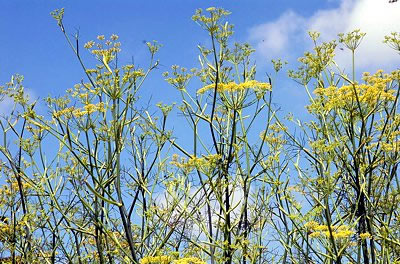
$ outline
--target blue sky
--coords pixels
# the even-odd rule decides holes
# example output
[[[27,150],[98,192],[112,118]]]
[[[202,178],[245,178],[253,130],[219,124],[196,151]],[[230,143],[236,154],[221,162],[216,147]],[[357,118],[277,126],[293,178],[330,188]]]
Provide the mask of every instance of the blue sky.
[[[79,29],[81,45],[101,34],[108,36],[114,33],[120,36],[122,46],[121,63],[130,63],[133,57],[135,64],[145,66],[148,61],[147,48],[142,41],[158,40],[163,46],[158,55],[161,65],[159,69],[152,73],[142,92],[143,96],[152,96],[154,104],[161,100],[167,103],[177,100],[178,95],[162,78],[161,73],[169,69],[175,63],[189,68],[197,66],[197,43],[208,44],[208,36],[190,19],[196,8],[206,8],[210,6],[222,7],[232,12],[228,20],[235,25],[234,41],[249,42],[258,50],[254,57],[259,68],[259,79],[264,79],[266,70],[271,72],[270,59],[281,57],[292,63],[306,50],[310,48],[310,44],[307,40],[307,30],[314,29],[321,31],[323,39],[335,38],[337,33],[361,27],[368,34],[360,50],[359,63],[360,69],[373,71],[379,68],[391,70],[400,66],[400,56],[381,44],[382,36],[393,31],[400,31],[400,3],[390,4],[385,0],[287,0],[283,1],[261,0],[190,1],[186,0],[150,1],[107,1],[25,0],[0,0],[0,33],[3,39],[0,43],[0,83],[6,83],[12,74],[19,73],[25,76],[25,85],[33,97],[45,98],[48,94],[61,95],[84,77],[82,70],[55,22],[49,14],[53,9],[65,7],[64,23],[68,32],[73,35]],[[303,111],[306,100],[304,91],[295,83],[288,80],[283,73],[276,88],[276,103],[281,104],[286,111],[298,112]],[[347,55],[339,52],[338,61],[348,68]],[[95,60],[87,53],[84,58],[88,66],[95,65]],[[2,112],[7,111],[4,105],[0,107]]]
[[[271,58],[282,58],[289,61],[287,69],[295,67],[296,58],[311,47],[307,37],[307,30],[319,30],[323,40],[329,40],[336,37],[337,33],[350,31],[359,27],[368,34],[360,47],[356,60],[360,71],[374,71],[380,68],[389,71],[400,67],[400,55],[381,44],[384,35],[394,31],[400,32],[400,2],[389,5],[388,0],[222,0],[218,1],[200,0],[155,0],[151,1],[125,0],[0,0],[0,80],[0,85],[9,81],[13,74],[18,73],[25,76],[25,85],[29,94],[34,98],[44,98],[48,95],[59,96],[64,94],[65,90],[85,79],[85,75],[50,13],[53,9],[65,7],[64,23],[67,31],[73,35],[79,30],[82,53],[87,66],[91,67],[97,63],[92,56],[83,49],[83,44],[101,34],[108,36],[114,33],[118,35],[122,43],[121,64],[130,63],[133,58],[136,64],[145,67],[148,62],[147,48],[143,41],[156,40],[163,45],[157,56],[161,63],[159,68],[150,75],[140,94],[144,97],[141,102],[146,103],[151,96],[153,104],[163,101],[168,104],[179,100],[179,93],[162,79],[162,72],[169,70],[171,65],[176,64],[189,68],[198,67],[198,43],[209,45],[208,35],[190,19],[196,8],[206,8],[211,6],[222,7],[232,12],[228,20],[235,25],[235,34],[232,39],[241,42],[250,42],[258,51],[253,55],[258,67],[258,80],[265,81],[265,72],[272,72]],[[274,102],[281,107],[283,113],[294,112],[295,116],[304,119],[306,115],[305,106],[308,100],[303,88],[282,73],[278,79],[274,92]],[[169,125],[175,128],[174,135],[184,140],[185,131],[174,111]],[[349,67],[348,52],[338,50],[338,63],[348,69]],[[10,106],[6,101],[0,102],[0,115],[8,112]],[[192,87],[193,91],[201,87]]]

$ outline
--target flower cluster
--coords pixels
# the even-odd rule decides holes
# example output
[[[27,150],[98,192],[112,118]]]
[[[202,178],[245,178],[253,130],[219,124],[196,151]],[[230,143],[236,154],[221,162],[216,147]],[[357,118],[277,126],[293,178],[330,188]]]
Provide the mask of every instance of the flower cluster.
[[[187,160],[183,158],[182,157],[180,161],[178,161],[178,155],[173,155],[172,159],[173,160],[169,163],[183,170],[187,173],[191,172],[193,169],[197,169],[202,171],[206,173],[206,172],[215,168],[221,158],[221,155],[217,154],[212,154],[202,157],[192,157]]]
[[[221,29],[218,25],[218,21],[230,14],[230,12],[225,10],[221,8],[210,7],[205,10],[210,13],[210,17],[203,14],[203,10],[201,9],[197,9],[195,13],[192,17],[192,20],[196,22],[202,27],[210,32],[215,33],[220,31]],[[234,32],[230,33],[231,34]]]
[[[174,260],[174,264],[206,264],[206,262],[202,261],[202,260],[195,257],[188,257],[184,258],[181,258],[175,261]]]
[[[339,42],[344,44],[349,50],[354,51],[357,49],[361,42],[364,37],[367,34],[362,32],[358,29],[355,30],[346,34],[341,33],[337,35],[339,36]]]
[[[370,233],[368,232],[364,233],[361,233],[359,236],[361,240],[371,239],[370,238],[372,237]]]
[[[333,59],[335,55],[335,51],[337,44],[335,40],[330,42],[324,42],[318,46],[316,40],[319,36],[319,34],[315,32],[309,32],[310,37],[314,40],[314,45],[313,52],[305,52],[303,57],[300,57],[298,60],[301,64],[297,70],[289,70],[288,74],[290,78],[291,78],[302,84],[306,84],[313,78],[317,78],[321,72],[322,72],[331,64]]]
[[[100,112],[104,112],[106,111],[105,104],[101,102],[97,104],[87,104],[82,107],[84,108],[79,108],[71,107],[65,108],[59,111],[54,112],[53,115],[54,118],[58,118],[64,116],[68,118],[72,115],[78,118],[79,118],[85,115],[89,115],[93,113],[98,111]]]
[[[268,83],[259,82],[255,80],[251,80],[246,82],[237,84],[238,83],[233,82],[225,83],[218,83],[217,86],[217,92],[221,93],[228,92],[238,92],[243,91],[247,89],[252,89],[257,92],[259,92],[271,90],[271,85]],[[215,84],[210,84],[208,85],[203,87],[197,91],[198,94],[202,94],[209,90],[215,89]]]
[[[173,155],[172,157],[172,161],[169,163],[181,169],[187,173],[188,173],[195,169],[202,171],[202,172],[207,174],[216,168],[216,167],[221,159],[221,155],[217,154],[211,154],[203,157],[192,157],[187,160],[184,158],[181,158],[180,162],[178,159],[178,155]]]
[[[177,66],[178,65],[173,65],[171,74],[168,72],[164,72],[163,75],[166,79],[165,80],[170,84],[176,87],[177,89],[182,90],[186,87],[189,81],[195,72],[197,70],[191,69],[189,74],[186,68]]]
[[[321,225],[314,221],[307,222],[304,226],[308,231],[311,238],[321,237],[322,236],[326,237],[330,237],[330,233],[329,228],[327,225]],[[335,238],[347,238],[353,235],[355,232],[351,230],[348,226],[344,225],[339,225],[341,226],[331,226],[332,236]]]
[[[11,180],[7,180],[5,181],[9,184],[3,184],[0,188],[0,208],[5,205],[12,205],[14,202],[13,198],[20,191],[18,182],[16,180],[10,181]],[[22,191],[23,191],[25,195],[32,189],[32,187],[29,183],[23,182],[21,182],[22,186]]]
[[[365,72],[363,79],[366,82],[362,84],[349,84],[339,87],[335,86],[331,86],[324,88],[318,88],[313,91],[318,96],[307,109],[311,112],[315,112],[324,111],[328,112],[335,109],[347,109],[345,110],[353,109],[354,106],[366,107],[369,111],[377,106],[379,102],[387,102],[395,100],[395,90],[390,88],[390,84],[396,77],[398,73],[386,74],[383,75],[381,70],[372,76]]]
[[[3,218],[3,219],[0,223],[0,242],[4,242],[11,241],[14,239],[15,235],[19,236],[23,236],[25,231],[24,230],[26,225],[27,225],[26,221],[17,221],[16,224],[10,222],[8,218]]]
[[[120,47],[122,43],[118,42],[115,42],[118,40],[118,36],[114,34],[110,36],[110,39],[105,41],[105,39],[104,35],[101,35],[97,37],[97,39],[102,42],[97,43],[93,40],[86,43],[85,42],[84,48],[91,50],[91,53],[95,55],[97,59],[98,59],[103,62],[104,66],[110,71],[108,72],[112,72],[112,71],[109,66],[109,64],[115,57],[117,53],[121,51]]]
[[[390,47],[395,50],[399,52],[400,52],[400,32],[392,32],[389,36],[385,36],[384,43],[386,43]]]
[[[172,257],[168,256],[157,256],[151,257],[153,256],[147,256],[140,260],[140,264],[167,264],[171,263],[172,259]]]
[[[171,263],[178,264],[205,264],[207,263],[198,258],[194,257],[190,257],[180,258],[176,260],[172,260],[172,257],[168,256],[154,256],[156,257],[147,256],[140,260],[140,264],[167,264]]]
[[[276,150],[282,147],[286,142],[286,141],[283,137],[282,132],[287,130],[287,128],[279,125],[280,124],[273,124],[269,126],[268,131],[262,131],[259,136],[263,141],[267,143]]]

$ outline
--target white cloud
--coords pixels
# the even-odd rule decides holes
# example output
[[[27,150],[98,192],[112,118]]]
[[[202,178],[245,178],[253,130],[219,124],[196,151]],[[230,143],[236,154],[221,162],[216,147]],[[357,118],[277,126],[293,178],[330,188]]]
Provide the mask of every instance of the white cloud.
[[[302,51],[310,49],[310,41],[307,36],[307,30],[315,30],[321,32],[321,40],[328,40],[336,39],[338,33],[343,32],[345,33],[353,30],[359,28],[367,34],[357,52],[357,67],[370,70],[375,70],[381,68],[389,70],[400,66],[400,58],[398,54],[382,43],[384,36],[389,34],[394,31],[400,32],[400,3],[389,4],[388,1],[366,0],[340,0],[338,7],[330,9],[318,10],[310,17],[304,17],[292,11],[288,11],[282,14],[277,20],[269,22],[253,27],[250,31],[250,39],[256,42],[256,47],[262,56],[268,58],[281,57],[288,58],[288,54],[297,57],[302,55]],[[348,68],[350,64],[348,59],[349,54],[338,49],[338,55],[336,59],[340,65]],[[301,48],[304,50],[297,50]]]
[[[357,58],[361,66],[370,67],[379,67],[389,70],[389,67],[400,67],[400,56],[382,42],[385,35],[389,35],[392,31],[400,32],[400,3],[389,4],[387,1],[363,0],[356,3],[354,10],[349,18],[349,23],[345,31],[349,31],[355,28],[359,28],[367,34],[358,51],[359,55]]]
[[[350,0],[342,0],[338,8],[323,10],[319,10],[314,13],[311,17],[306,19],[307,23],[305,23],[306,28],[302,28],[304,32],[309,30],[321,32],[321,38],[326,41],[332,40],[337,38],[337,34],[346,31],[347,26],[348,22],[348,18],[351,17],[354,6],[354,1]]]
[[[306,21],[301,17],[292,11],[288,11],[283,14],[275,21],[264,24],[259,25],[255,27],[250,30],[250,39],[257,41],[256,50],[266,57],[273,57],[277,55],[281,55],[288,47],[289,49],[290,42],[297,38],[299,33],[304,26]]]

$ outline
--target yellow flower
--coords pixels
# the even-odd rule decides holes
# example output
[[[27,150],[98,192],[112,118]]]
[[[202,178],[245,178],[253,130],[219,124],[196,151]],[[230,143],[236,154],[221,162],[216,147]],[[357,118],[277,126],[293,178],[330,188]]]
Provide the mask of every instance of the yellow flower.
[[[141,77],[142,77],[146,74],[141,70],[136,70],[138,71],[134,71],[133,70],[132,75],[134,78]]]
[[[153,257],[151,256],[147,256],[140,260],[140,264],[169,264],[172,260],[173,259],[169,256],[157,256]]]
[[[207,263],[198,258],[194,257],[188,257],[186,258],[181,258],[175,261],[174,260],[174,264],[205,264]]]
[[[354,231],[348,230],[340,230],[340,231],[333,234],[335,236],[333,237],[340,238],[345,238],[350,237],[353,233],[354,235]]]
[[[370,233],[368,232],[364,233],[361,233],[359,236],[361,240],[371,239],[370,238],[372,237]]]
[[[95,42],[94,41],[90,41],[86,43],[85,42],[84,47],[86,49],[91,49],[95,44]]]
[[[88,104],[84,106],[85,111],[89,114],[93,113],[93,112],[97,111],[97,106],[93,104]]]
[[[313,232],[310,234],[309,235],[310,238],[315,238],[320,236],[322,234],[319,232]]]
[[[112,34],[110,38],[110,39],[114,41],[118,40],[119,36],[115,34]]]
[[[328,230],[328,226],[324,225],[319,225],[315,227],[314,230],[319,231],[327,231]]]
[[[342,108],[346,109],[356,102],[358,104],[369,109],[374,109],[375,107],[380,105],[380,102],[389,102],[395,100],[395,90],[391,88],[391,82],[396,79],[396,73],[387,74],[383,74],[382,70],[378,70],[373,76],[368,73],[364,73],[362,79],[366,82],[362,84],[350,84],[339,87],[333,86],[314,89],[314,93],[317,97],[308,108],[309,112],[329,111]]]
[[[271,85],[269,83],[265,83],[259,82],[255,80],[251,80],[246,82],[237,84],[238,83],[233,82],[225,83],[218,83],[217,88],[217,92],[221,93],[226,92],[235,92],[242,91],[248,89],[252,89],[256,92],[260,92],[269,90],[271,89]],[[211,90],[215,89],[215,84],[210,84],[203,87],[197,91],[198,94],[202,94],[209,90]]]
[[[106,112],[106,107],[104,103],[105,102],[101,102],[96,105],[97,109],[99,112],[104,112],[102,113]]]
[[[75,117],[79,118],[85,115],[87,113],[84,111],[79,110],[81,109],[77,109],[72,112],[72,113]]]
[[[306,229],[313,230],[318,226],[320,225],[318,223],[314,221],[309,221],[311,222],[307,222],[304,226]]]

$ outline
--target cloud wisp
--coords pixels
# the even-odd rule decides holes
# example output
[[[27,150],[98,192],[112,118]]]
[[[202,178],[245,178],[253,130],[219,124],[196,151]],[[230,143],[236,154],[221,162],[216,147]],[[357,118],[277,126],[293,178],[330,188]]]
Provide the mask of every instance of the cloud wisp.
[[[400,66],[400,56],[382,42],[385,35],[389,35],[392,32],[400,32],[400,3],[389,4],[387,1],[365,0],[341,0],[337,7],[329,9],[317,10],[314,14],[309,17],[304,17],[295,12],[290,10],[285,12],[275,21],[270,21],[260,25],[255,26],[249,30],[249,39],[253,42],[260,56],[269,59],[279,57],[290,60],[302,55],[301,52],[311,48],[311,42],[308,37],[308,30],[321,32],[321,40],[325,41],[335,39],[337,39],[337,33],[346,33],[356,29],[361,29],[361,31],[367,33],[362,43],[357,51],[357,67],[369,70],[375,70],[379,68],[383,68],[388,71]],[[336,61],[347,69],[350,65],[349,55],[344,51],[338,50]]]

